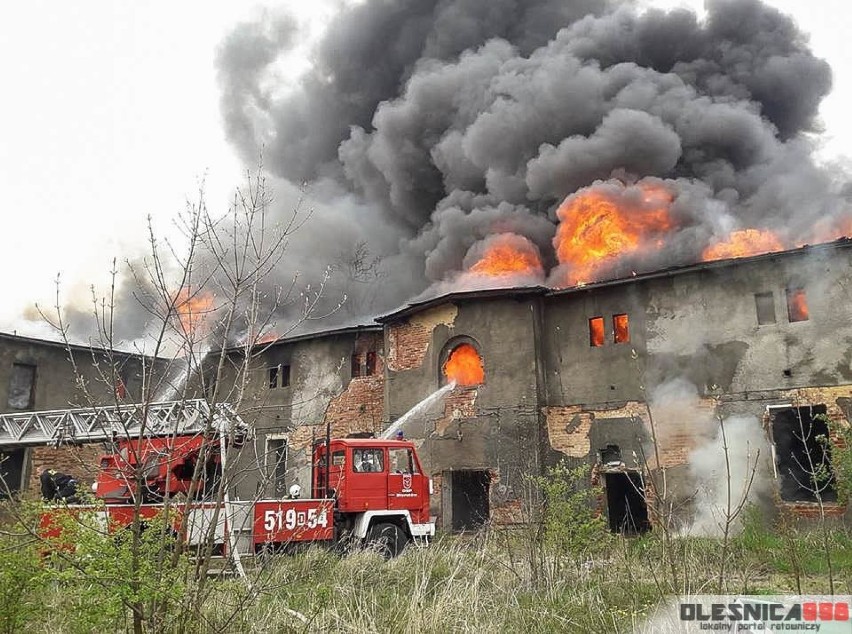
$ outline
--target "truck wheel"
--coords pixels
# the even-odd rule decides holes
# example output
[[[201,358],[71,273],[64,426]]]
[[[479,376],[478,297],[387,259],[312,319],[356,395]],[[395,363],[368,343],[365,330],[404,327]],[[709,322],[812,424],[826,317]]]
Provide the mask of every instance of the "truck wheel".
[[[407,536],[397,525],[388,523],[381,523],[372,526],[367,535],[366,542],[367,547],[372,549],[382,555],[386,560],[397,556],[401,553],[407,544],[408,540]]]

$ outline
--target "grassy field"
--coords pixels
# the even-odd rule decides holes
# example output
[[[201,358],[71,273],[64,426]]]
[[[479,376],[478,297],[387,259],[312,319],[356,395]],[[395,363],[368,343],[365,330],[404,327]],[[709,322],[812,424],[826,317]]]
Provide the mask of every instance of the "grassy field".
[[[557,549],[531,547],[526,530],[493,532],[476,538],[438,540],[431,549],[410,550],[396,560],[385,562],[369,551],[341,558],[316,550],[295,558],[277,560],[258,582],[263,589],[251,611],[241,613],[232,624],[236,631],[256,632],[305,631],[375,632],[449,632],[472,631],[515,632],[631,632],[662,597],[672,594],[716,593],[721,546],[715,539],[677,538],[667,556],[663,542],[655,536],[627,540],[603,536],[598,547],[584,553],[559,553]],[[766,594],[809,593],[827,592],[829,583],[825,558],[820,556],[821,536],[805,531],[783,538],[773,533],[751,531],[735,541],[724,590],[737,593]],[[846,531],[831,532],[836,593],[852,594],[852,539]],[[232,610],[226,598],[240,595],[238,580],[217,585],[222,598],[211,603],[210,625],[221,624]],[[284,606],[307,617],[307,625],[279,607]],[[792,565],[790,555],[793,548],[800,554],[799,563]],[[665,560],[671,557],[675,575],[667,574]]]
[[[485,531],[476,535],[438,538],[429,549],[410,549],[390,562],[367,550],[342,557],[318,548],[296,556],[278,556],[249,564],[250,589],[241,578],[220,578],[207,584],[194,615],[179,614],[181,602],[194,591],[193,579],[177,575],[173,580],[151,579],[166,610],[164,618],[146,627],[146,631],[227,632],[533,632],[630,632],[662,598],[674,594],[717,593],[722,549],[719,540],[685,537],[666,542],[659,533],[626,539],[601,531],[566,549],[566,543],[538,538],[531,527]],[[0,632],[61,632],[122,631],[130,628],[129,612],[120,601],[129,588],[114,555],[89,553],[84,565],[58,566],[5,536],[0,561]],[[756,594],[821,593],[829,591],[829,571],[821,531],[765,526],[753,517],[731,544],[723,592]],[[836,594],[852,594],[852,533],[838,527],[827,533]]]

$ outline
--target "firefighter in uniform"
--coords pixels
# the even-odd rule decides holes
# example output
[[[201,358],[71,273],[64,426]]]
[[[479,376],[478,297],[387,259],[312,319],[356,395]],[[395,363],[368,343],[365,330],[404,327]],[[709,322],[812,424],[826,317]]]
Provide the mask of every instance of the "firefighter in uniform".
[[[46,467],[42,467],[39,473],[40,486],[42,498],[46,501],[64,501],[70,503],[74,503],[78,501],[76,496],[77,490],[77,481],[71,476]]]

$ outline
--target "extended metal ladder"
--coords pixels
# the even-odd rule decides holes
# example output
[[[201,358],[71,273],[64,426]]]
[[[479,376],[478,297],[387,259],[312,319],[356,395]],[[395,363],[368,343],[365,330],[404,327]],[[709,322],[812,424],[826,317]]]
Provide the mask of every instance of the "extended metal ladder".
[[[143,404],[136,404],[31,412],[21,412],[0,414],[0,447],[43,445],[58,445],[137,437],[144,427],[144,436],[158,436],[192,434],[204,431],[210,421],[213,430],[224,432],[231,430],[246,431],[247,427],[229,403],[219,403],[212,406],[202,399],[147,404],[147,412]]]

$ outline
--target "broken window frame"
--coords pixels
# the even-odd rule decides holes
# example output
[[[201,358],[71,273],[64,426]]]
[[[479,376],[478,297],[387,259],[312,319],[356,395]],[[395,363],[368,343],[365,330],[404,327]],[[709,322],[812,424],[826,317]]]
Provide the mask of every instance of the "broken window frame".
[[[377,351],[371,350],[367,351],[365,361],[365,367],[364,376],[374,376],[377,372]]]
[[[603,316],[596,316],[588,319],[589,337],[589,343],[590,347],[604,347],[606,338],[605,335],[605,324]],[[597,326],[599,323],[599,329]]]
[[[769,325],[773,325],[777,323],[777,319],[774,301],[774,292],[770,292],[754,293],[756,316],[758,326]]]
[[[7,404],[10,409],[17,410],[29,410],[33,408],[35,401],[35,393],[37,377],[37,366],[34,364],[16,362],[12,364],[12,369],[9,379],[7,400]],[[23,396],[26,396],[26,402],[24,402]]]
[[[267,459],[267,464],[272,464],[269,471],[273,494],[278,497],[282,496],[287,494],[287,484],[286,479],[287,471],[288,443],[286,438],[279,435],[268,435],[266,438],[266,453],[267,457],[272,459],[271,463]]]

